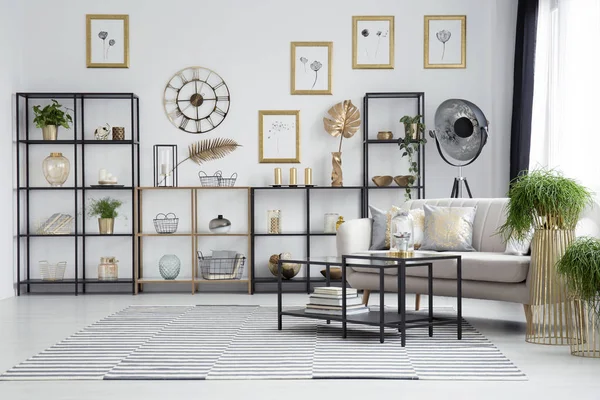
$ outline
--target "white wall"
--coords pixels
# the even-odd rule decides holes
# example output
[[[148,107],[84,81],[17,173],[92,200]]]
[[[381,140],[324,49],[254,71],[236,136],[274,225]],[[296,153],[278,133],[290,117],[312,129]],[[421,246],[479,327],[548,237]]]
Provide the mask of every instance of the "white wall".
[[[330,105],[349,98],[360,107],[365,92],[394,91],[425,91],[427,123],[431,127],[436,107],[447,98],[465,98],[479,105],[491,123],[490,139],[479,160],[464,170],[476,197],[503,196],[507,189],[516,1],[494,0],[413,1],[385,0],[367,2],[359,0],[331,1],[306,0],[302,2],[257,0],[251,2],[239,0],[182,0],[175,2],[60,0],[28,0],[24,3],[26,19],[20,20],[24,43],[21,91],[113,91],[134,92],[141,97],[142,157],[142,185],[152,186],[152,145],[159,142],[176,143],[184,154],[189,143],[204,138],[231,137],[244,146],[225,159],[213,162],[203,167],[209,173],[221,168],[225,175],[238,172],[238,184],[257,186],[271,183],[274,164],[258,164],[257,114],[260,109],[301,109],[302,161],[300,165],[282,165],[285,175],[289,167],[312,167],[316,185],[329,185],[330,152],[336,149],[337,141],[323,131],[322,119]],[[207,135],[191,135],[174,128],[163,113],[162,98],[165,83],[178,69],[198,64],[217,71],[229,85],[232,100],[230,113],[222,125]],[[87,13],[130,14],[130,69],[89,69],[85,67],[85,17]],[[396,57],[394,70],[353,70],[351,66],[351,16],[356,15],[390,15],[396,15]],[[423,15],[467,14],[467,69],[423,70]],[[289,94],[290,41],[333,41],[333,96],[293,96]],[[442,162],[432,142],[427,147],[427,197],[444,197],[449,195],[453,178],[458,171]],[[344,184],[359,186],[362,182],[361,134],[344,143]],[[398,161],[398,150],[390,149],[372,154],[372,174],[400,174],[405,163]],[[399,133],[399,117],[415,110],[399,107],[379,115],[382,120],[371,118],[373,130],[387,128]],[[352,218],[358,196],[351,193],[345,207],[334,205],[345,203],[343,195],[321,199],[329,204],[314,212],[337,211]],[[180,185],[196,185],[198,167],[189,161],[179,171]],[[258,199],[257,210],[276,207],[284,198]],[[403,197],[399,191],[396,199],[373,197],[374,204],[383,206],[392,201],[399,203]],[[293,209],[300,209],[302,202],[285,213],[286,223],[296,223]],[[111,116],[99,114],[95,119],[111,123]],[[330,254],[330,243],[321,252]]]
[[[14,279],[12,265],[14,265],[13,257],[14,251],[13,226],[12,222],[13,198],[13,129],[13,103],[14,93],[17,89],[20,63],[19,47],[20,43],[19,35],[15,34],[20,16],[20,8],[15,1],[7,0],[0,0],[0,48],[2,52],[0,60],[0,159],[3,165],[0,169],[0,181],[4,183],[0,188],[0,202],[4,216],[4,222],[0,227],[0,300],[14,295],[13,283]]]

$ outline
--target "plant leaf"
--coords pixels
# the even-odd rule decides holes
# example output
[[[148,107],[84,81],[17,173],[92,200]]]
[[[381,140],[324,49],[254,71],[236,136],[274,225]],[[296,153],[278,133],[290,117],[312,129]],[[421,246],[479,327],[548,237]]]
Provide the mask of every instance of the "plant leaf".
[[[214,138],[210,139],[205,139],[189,145],[189,158],[196,163],[200,165],[206,162],[222,158],[234,151],[241,146],[235,140],[227,138]]]
[[[351,138],[359,129],[361,121],[360,118],[360,112],[356,106],[354,106],[350,100],[346,100],[336,104],[327,111],[333,119],[323,118],[325,130],[331,135],[335,137],[342,135],[346,138]]]

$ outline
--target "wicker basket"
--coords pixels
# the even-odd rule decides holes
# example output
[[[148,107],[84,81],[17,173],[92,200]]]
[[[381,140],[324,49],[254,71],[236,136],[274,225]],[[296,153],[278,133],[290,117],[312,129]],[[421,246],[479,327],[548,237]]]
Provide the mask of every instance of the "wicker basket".
[[[199,171],[198,175],[200,180],[201,185],[204,187],[233,187],[237,179],[237,173],[232,174],[230,178],[222,178],[222,171],[215,171],[215,174],[211,176],[207,175],[204,171]]]
[[[241,253],[236,254],[236,257],[230,258],[214,258],[209,256],[204,257],[202,253],[198,252],[200,270],[202,278],[208,280],[237,280],[242,277],[246,258]]]
[[[174,213],[162,214],[164,213],[158,213],[153,221],[156,232],[160,234],[171,234],[176,232],[178,227],[178,222],[179,220]]]
[[[66,261],[59,262],[55,264],[50,264],[47,260],[43,260],[39,262],[41,279],[48,281],[63,281],[64,275],[66,268]]]
[[[219,185],[219,179],[221,176],[221,171],[216,171],[214,175],[210,176],[208,175],[203,171],[199,171],[198,175],[200,180],[201,185],[204,187],[218,187]]]
[[[237,179],[237,173],[233,173],[230,178],[224,178],[220,175],[218,176],[219,186],[224,187],[232,187],[234,186]]]

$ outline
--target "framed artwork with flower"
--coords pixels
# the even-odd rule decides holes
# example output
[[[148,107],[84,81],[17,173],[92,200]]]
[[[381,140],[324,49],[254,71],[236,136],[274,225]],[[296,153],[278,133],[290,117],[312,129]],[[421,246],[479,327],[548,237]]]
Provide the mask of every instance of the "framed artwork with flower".
[[[441,16],[424,16],[424,68],[466,68],[466,15],[447,15]]]
[[[291,95],[332,95],[332,54],[333,42],[291,42]]]
[[[86,64],[88,68],[129,68],[129,15],[123,15],[87,14],[86,17]]]
[[[300,111],[296,110],[259,110],[259,163],[300,163]]]
[[[353,69],[394,69],[394,16],[352,16],[352,38],[353,46],[352,65]]]

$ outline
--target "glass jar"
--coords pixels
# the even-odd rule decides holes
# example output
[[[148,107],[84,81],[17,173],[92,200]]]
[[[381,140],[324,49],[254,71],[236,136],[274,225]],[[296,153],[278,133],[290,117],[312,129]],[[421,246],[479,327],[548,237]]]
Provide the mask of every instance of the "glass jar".
[[[60,153],[51,152],[48,157],[43,160],[42,167],[44,176],[48,183],[53,187],[61,187],[66,181],[69,175],[70,169],[70,161]]]
[[[268,210],[267,215],[267,234],[281,234],[281,210]]]
[[[116,257],[100,257],[100,263],[98,266],[98,280],[109,281],[113,281],[118,279],[118,260],[116,260]]]
[[[408,211],[400,211],[397,215],[392,218],[390,226],[391,250],[403,252],[414,252],[414,222],[412,217]]]
[[[338,219],[339,215],[340,214],[334,213],[326,213],[324,216],[324,233],[336,233],[336,223]]]

